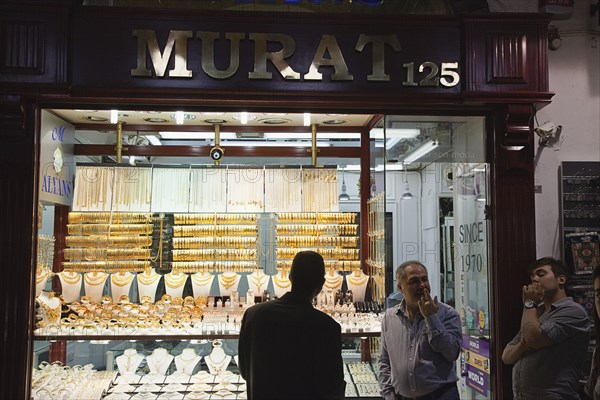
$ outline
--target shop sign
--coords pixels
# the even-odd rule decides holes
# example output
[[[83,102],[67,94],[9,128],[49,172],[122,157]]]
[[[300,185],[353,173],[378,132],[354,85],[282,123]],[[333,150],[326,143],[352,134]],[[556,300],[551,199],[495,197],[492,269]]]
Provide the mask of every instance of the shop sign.
[[[333,92],[391,93],[408,96],[419,93],[460,94],[463,78],[460,22],[452,19],[443,19],[426,24],[413,21],[390,21],[373,24],[366,20],[306,22],[295,19],[282,20],[268,19],[227,20],[207,17],[178,20],[127,17],[84,14],[74,19],[73,52],[73,85],[75,89],[84,87],[170,89],[202,91],[211,90],[233,90],[240,92],[284,91]],[[89,37],[95,37],[94,46],[90,46]]]
[[[71,205],[73,200],[74,190],[73,148],[74,140],[74,127],[66,122],[43,110],[41,124],[40,180],[39,187],[39,200],[51,204]]]

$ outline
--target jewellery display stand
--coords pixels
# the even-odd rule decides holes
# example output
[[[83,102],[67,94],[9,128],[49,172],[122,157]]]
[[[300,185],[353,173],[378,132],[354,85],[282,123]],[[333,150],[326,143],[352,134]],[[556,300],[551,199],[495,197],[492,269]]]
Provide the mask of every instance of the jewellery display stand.
[[[210,291],[215,277],[212,273],[206,272],[198,272],[191,275],[192,286],[192,290],[194,298],[202,297],[206,298],[210,295]]]
[[[219,375],[225,372],[228,366],[232,359],[232,356],[228,356],[223,349],[221,341],[213,341],[213,348],[210,354],[205,357],[204,360],[209,370],[210,374],[215,375]]]
[[[273,285],[275,293],[275,296],[279,297],[279,298],[291,290],[291,282],[287,270],[281,269],[277,274],[272,277],[273,281]]]
[[[252,273],[247,276],[249,289],[251,291],[254,293],[260,294],[268,288],[269,284],[270,276],[266,274],[262,268]]]
[[[95,272],[88,272],[84,274],[84,281],[85,295],[89,297],[93,301],[100,302],[104,291],[104,287],[106,282],[108,278],[108,274],[104,272]]]
[[[167,375],[166,374],[174,358],[165,348],[161,348],[159,347],[154,350],[150,356],[146,357],[146,363],[149,370],[149,374]]]
[[[77,272],[69,272],[65,271],[58,273],[58,275],[61,284],[62,292],[63,299],[65,303],[70,303],[74,301],[78,301],[80,299],[82,284],[83,279],[81,274]]]
[[[122,296],[130,297],[130,291],[135,275],[129,272],[120,272],[111,274],[110,278],[111,292],[113,301],[118,302]]]
[[[220,296],[231,296],[232,292],[237,291],[241,276],[239,274],[231,272],[225,272],[218,275],[218,282],[219,286]]]
[[[149,298],[150,302],[154,303],[156,299],[156,294],[161,275],[157,273],[154,269],[150,269],[150,270],[137,274],[138,291],[139,299],[145,298]]]
[[[121,356],[116,357],[115,359],[119,372],[122,376],[133,375],[135,374],[143,360],[144,360],[144,356],[140,354],[134,349],[126,349]]]
[[[183,292],[188,276],[187,274],[177,272],[173,272],[164,275],[165,288],[165,292],[173,297],[183,297]]]
[[[370,277],[361,270],[356,270],[346,276],[346,281],[348,290],[351,290],[353,295],[353,301],[358,302],[363,302],[365,299],[366,290],[368,283]]]
[[[61,311],[61,304],[60,300],[56,297],[54,291],[49,291],[43,290],[41,294],[36,299],[39,305],[39,313],[40,313],[42,322],[41,325],[49,326],[53,326],[58,325],[60,321]]]
[[[194,374],[196,367],[199,363],[202,357],[197,354],[193,348],[186,348],[182,350],[182,353],[174,358],[177,372],[180,372],[190,376]]]
[[[323,286],[323,290],[330,290],[334,292],[342,289],[343,280],[343,276],[336,271],[332,268],[331,268],[326,271],[325,277],[325,281]]]

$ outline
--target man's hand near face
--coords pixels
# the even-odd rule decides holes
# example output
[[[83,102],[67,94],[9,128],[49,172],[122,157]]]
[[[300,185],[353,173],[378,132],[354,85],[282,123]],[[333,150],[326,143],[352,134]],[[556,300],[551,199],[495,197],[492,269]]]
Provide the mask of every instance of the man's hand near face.
[[[428,290],[425,289],[422,297],[419,299],[418,304],[419,309],[424,318],[425,318],[437,312],[439,308],[438,298],[436,296],[432,299]]]

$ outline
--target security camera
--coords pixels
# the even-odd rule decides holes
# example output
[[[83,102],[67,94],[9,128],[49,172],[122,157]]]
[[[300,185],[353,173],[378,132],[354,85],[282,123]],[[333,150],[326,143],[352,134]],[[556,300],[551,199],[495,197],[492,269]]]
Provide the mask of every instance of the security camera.
[[[535,133],[540,137],[538,142],[540,146],[544,146],[552,139],[557,140],[560,135],[562,131],[562,125],[556,125],[552,122],[548,121],[538,127],[534,129]]]
[[[224,155],[224,148],[223,150],[219,145],[213,147],[210,151],[210,157],[216,165],[218,165],[223,157]]]

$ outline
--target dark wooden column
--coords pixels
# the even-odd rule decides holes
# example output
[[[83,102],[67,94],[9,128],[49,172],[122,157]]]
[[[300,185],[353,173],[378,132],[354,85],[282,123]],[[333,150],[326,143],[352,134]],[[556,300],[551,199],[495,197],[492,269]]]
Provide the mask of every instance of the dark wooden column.
[[[491,346],[493,390],[495,400],[512,398],[511,375],[512,367],[502,364],[501,356],[504,347],[518,331],[522,309],[521,288],[527,279],[525,269],[536,257],[535,235],[533,141],[532,123],[534,108],[528,104],[502,106],[496,113],[492,125],[488,127],[489,132],[493,132],[491,139],[492,173],[491,229],[495,244],[490,252],[494,267],[490,269],[492,286],[490,295],[496,323],[491,327],[493,332]]]
[[[30,337],[32,332],[34,296],[35,264],[32,256],[35,252],[37,238],[34,234],[37,214],[36,199],[37,175],[37,149],[32,121],[31,109],[22,109],[18,102],[20,98],[0,96],[0,191],[0,227],[2,231],[0,243],[0,268],[2,275],[0,282],[0,320],[2,340],[0,342],[1,371],[0,376],[0,399],[28,399],[32,348]]]

